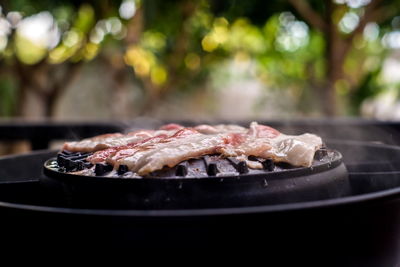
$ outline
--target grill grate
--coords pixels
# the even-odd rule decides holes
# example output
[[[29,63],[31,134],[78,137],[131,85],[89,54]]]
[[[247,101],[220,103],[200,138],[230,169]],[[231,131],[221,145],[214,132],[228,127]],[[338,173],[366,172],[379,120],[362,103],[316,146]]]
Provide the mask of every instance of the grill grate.
[[[185,161],[171,168],[165,166],[162,170],[156,171],[148,175],[150,177],[169,178],[167,177],[204,177],[227,176],[236,176],[246,174],[254,174],[270,172],[278,172],[283,170],[294,169],[295,167],[285,163],[274,163],[272,159],[266,159],[253,156],[248,156],[248,161],[239,159],[234,157],[223,158],[218,155],[206,155],[202,157]],[[68,151],[63,151],[58,153],[56,162],[54,162],[57,171],[65,173],[75,173],[83,171],[88,171],[86,174],[80,173],[79,174],[94,176],[121,177],[129,178],[138,176],[129,171],[128,166],[124,165],[120,165],[117,170],[113,170],[113,166],[106,164],[100,163],[93,165],[85,159],[93,153],[83,153],[79,152],[75,153]],[[317,164],[329,156],[327,148],[321,148],[315,155],[314,163]],[[248,162],[262,166],[262,168],[250,168]]]

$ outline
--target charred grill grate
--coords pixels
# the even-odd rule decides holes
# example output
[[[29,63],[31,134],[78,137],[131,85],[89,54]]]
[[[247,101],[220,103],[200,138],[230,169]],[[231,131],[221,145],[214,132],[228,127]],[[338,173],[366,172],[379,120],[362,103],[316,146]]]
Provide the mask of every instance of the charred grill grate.
[[[233,157],[223,158],[218,155],[207,155],[200,158],[184,161],[172,168],[166,167],[162,170],[151,173],[149,177],[167,178],[170,177],[204,177],[227,176],[236,176],[246,174],[257,174],[269,172],[277,172],[297,168],[284,163],[274,163],[272,159],[265,159],[252,156],[248,156],[248,161],[254,164],[259,164],[263,168],[256,169],[250,168],[247,161],[238,159]],[[91,176],[123,177],[127,178],[136,176],[124,165],[120,165],[117,170],[113,170],[113,166],[106,164],[100,163],[93,165],[85,159],[93,153],[85,153],[77,152],[63,151],[57,154],[57,159],[51,162],[52,168],[59,172],[66,173],[74,173],[87,170],[87,174],[79,173],[80,174]],[[316,152],[313,165],[317,165],[321,162],[329,160],[328,149],[322,148]]]
[[[90,168],[94,165],[87,161],[86,162],[86,158],[92,153],[83,153],[79,152],[75,153],[67,151],[63,151],[57,155],[57,162],[60,168],[60,171],[70,172],[73,171],[78,171],[82,170],[86,168]]]

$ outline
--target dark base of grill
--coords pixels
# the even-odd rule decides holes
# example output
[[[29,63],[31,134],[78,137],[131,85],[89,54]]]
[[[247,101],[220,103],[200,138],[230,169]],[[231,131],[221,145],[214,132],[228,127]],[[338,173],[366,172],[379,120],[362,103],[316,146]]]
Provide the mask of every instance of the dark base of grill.
[[[80,250],[86,252],[92,250],[122,251],[129,250],[130,255],[143,248],[152,253],[157,249],[173,249],[175,254],[189,249],[196,253],[210,251],[217,252],[225,257],[235,251],[242,253],[247,249],[252,249],[252,256],[261,257],[270,263],[279,262],[278,266],[397,266],[400,261],[398,250],[400,246],[400,164],[400,149],[396,147],[358,142],[333,142],[328,145],[342,152],[352,187],[352,195],[347,197],[318,201],[236,208],[184,210],[109,210],[72,208],[62,192],[62,188],[53,187],[49,190],[36,180],[43,176],[41,167],[44,161],[51,157],[55,156],[56,152],[45,151],[9,157],[0,159],[0,233],[3,245],[16,251],[41,249],[39,252]],[[363,164],[375,166],[364,171]],[[230,248],[229,254],[219,253]]]
[[[350,195],[351,191],[346,168],[341,161],[342,157],[337,151],[329,151],[324,158],[314,160],[313,168],[275,167],[274,171],[262,170],[249,170],[243,175],[238,171],[235,176],[207,177],[206,167],[199,171],[205,175],[201,178],[175,177],[140,178],[104,177],[72,175],[58,170],[53,159],[45,163],[44,171],[48,178],[41,178],[43,186],[57,188],[67,197],[69,206],[81,208],[110,209],[177,209],[220,208],[279,204],[335,198]],[[186,162],[186,171],[193,172],[194,165],[200,168],[201,163],[197,164],[197,160]],[[218,160],[219,169],[228,168],[227,160]],[[168,170],[163,172],[164,176],[168,174]],[[170,171],[176,173],[176,167]]]
[[[71,207],[88,208],[129,209],[179,209],[235,207],[279,204],[326,199],[350,195],[350,187],[346,169],[343,163],[330,170],[306,176],[277,179],[272,180],[264,179],[255,179],[251,177],[216,179],[202,179],[197,181],[179,182],[171,180],[167,181],[141,180],[134,183],[111,183],[107,181],[87,181],[76,183],[63,181],[61,185]],[[56,181],[44,177],[41,181],[46,185],[61,186]]]

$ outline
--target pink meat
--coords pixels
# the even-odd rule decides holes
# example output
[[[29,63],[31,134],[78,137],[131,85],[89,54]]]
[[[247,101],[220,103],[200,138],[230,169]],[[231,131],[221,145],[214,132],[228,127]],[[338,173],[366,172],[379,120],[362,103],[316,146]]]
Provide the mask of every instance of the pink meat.
[[[95,152],[93,155],[89,156],[86,160],[92,163],[93,164],[104,162],[110,157],[114,156],[116,154],[120,151],[125,151],[130,149],[134,149],[136,147],[147,144],[158,142],[163,139],[168,137],[168,135],[164,134],[159,135],[154,137],[150,137],[140,141],[131,143],[127,145],[115,147],[113,147]]]
[[[159,130],[178,130],[184,128],[182,125],[171,123],[172,124],[167,124],[160,127]]]
[[[259,125],[258,123],[254,122],[252,122],[247,133],[249,135],[254,137],[263,138],[274,138],[280,135],[281,133],[277,130],[271,127],[264,125]]]
[[[135,156],[150,150],[155,149],[162,144],[167,144],[179,139],[183,139],[191,135],[199,135],[198,132],[191,128],[184,128],[179,130],[171,136],[162,138],[155,138],[146,142],[124,149],[117,151],[114,155],[110,155],[107,159],[107,163],[114,165],[117,169],[119,162],[125,158]]]
[[[109,134],[105,134],[96,136],[91,138],[87,138],[77,142],[67,142],[64,144],[62,149],[74,152],[93,152],[96,147],[97,146],[103,142],[114,139],[124,136],[123,134],[119,133],[113,133]]]

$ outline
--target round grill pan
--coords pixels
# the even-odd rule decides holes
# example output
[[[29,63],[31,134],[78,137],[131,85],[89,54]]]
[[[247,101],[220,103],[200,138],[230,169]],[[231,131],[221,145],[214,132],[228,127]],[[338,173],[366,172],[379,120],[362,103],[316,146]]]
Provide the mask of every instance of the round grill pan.
[[[329,149],[326,153],[317,153],[312,166],[308,168],[304,167],[296,168],[283,164],[268,167],[263,170],[253,170],[239,162],[235,162],[231,159],[213,159],[207,158],[195,159],[184,162],[173,168],[166,169],[161,172],[153,173],[151,177],[143,178],[128,178],[123,174],[115,177],[78,175],[67,172],[59,165],[56,158],[48,159],[44,165],[44,172],[48,178],[41,179],[44,184],[55,186],[61,186],[70,201],[70,206],[82,208],[140,209],[179,209],[235,207],[286,203],[334,198],[349,195],[350,193],[347,171],[343,163],[341,153]],[[210,173],[210,162],[216,165],[219,171]]]

